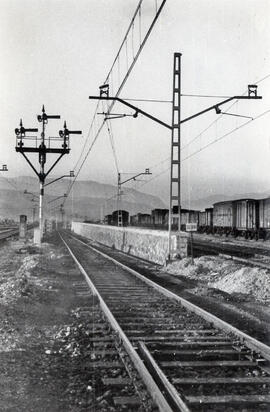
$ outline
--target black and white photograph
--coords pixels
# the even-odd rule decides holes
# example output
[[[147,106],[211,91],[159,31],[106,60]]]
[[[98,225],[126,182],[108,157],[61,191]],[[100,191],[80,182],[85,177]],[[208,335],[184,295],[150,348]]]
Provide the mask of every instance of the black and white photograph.
[[[0,412],[265,412],[270,410],[270,35],[269,27],[270,0],[0,0],[0,334]]]

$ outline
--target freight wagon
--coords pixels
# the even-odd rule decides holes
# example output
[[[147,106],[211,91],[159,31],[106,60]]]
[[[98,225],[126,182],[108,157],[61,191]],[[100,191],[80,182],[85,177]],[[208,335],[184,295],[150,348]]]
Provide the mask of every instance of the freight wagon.
[[[129,223],[129,212],[128,212],[124,210],[115,210],[112,214],[112,225],[118,226],[118,214],[119,212],[122,216],[122,226],[127,226]]]
[[[206,229],[206,211],[200,211],[199,214],[199,225],[200,231],[205,231]]]
[[[168,224],[168,209],[155,209],[151,211],[152,225],[156,228],[166,228]]]
[[[223,202],[218,202],[213,205],[213,232],[221,234],[225,233],[227,235],[233,232],[233,227],[234,229],[236,220],[235,218],[235,203],[232,201],[221,201]]]
[[[235,234],[245,236],[247,239],[248,237],[253,238],[254,236],[258,236],[259,222],[259,204],[257,200],[253,199],[241,199],[234,201],[236,211],[235,212],[236,215]]]
[[[209,230],[209,229],[213,227],[213,207],[209,207],[211,208],[207,208],[205,209],[206,217],[206,225],[208,232]]]
[[[270,236],[270,198],[264,198],[266,199],[261,199],[257,202],[259,202],[259,236],[268,239]]]
[[[200,212],[199,211],[182,208],[181,209],[181,230],[186,230],[186,224],[189,223],[196,223],[198,226],[199,222],[199,216]],[[174,217],[173,217],[172,221],[172,225],[174,229],[177,229],[177,224],[178,218]],[[178,206],[174,206],[172,211],[173,213],[173,215],[178,213]]]
[[[244,199],[232,200],[217,202],[212,207],[200,212],[195,210],[181,209],[181,230],[186,230],[186,223],[194,223],[198,224],[198,231],[205,233],[214,233],[237,236],[244,236],[247,238],[270,238],[270,198],[260,199],[262,200],[246,198]],[[153,209],[151,215],[142,213],[132,216],[130,224],[136,226],[140,226],[151,227],[157,229],[168,230],[168,217],[169,213],[168,209]],[[118,212],[116,211],[111,215],[105,216],[104,223],[118,225]],[[176,230],[178,221],[176,216],[178,211],[177,206],[173,206],[173,213],[172,230]],[[129,215],[127,211],[122,211],[123,226],[129,225]]]
[[[240,199],[238,200],[218,202],[213,205],[213,232],[215,233],[238,236],[240,235],[249,238],[258,237],[259,233],[259,205],[258,200],[252,199]]]
[[[186,224],[189,223],[196,223],[198,226],[199,222],[199,216],[200,212],[195,210],[183,209],[181,209],[181,230],[186,230]]]
[[[109,214],[105,216],[104,219],[104,224],[108,225],[112,225],[113,224],[112,215],[113,214]]]
[[[206,233],[208,234],[213,232],[213,209],[212,207],[210,208],[206,208],[205,211],[203,211],[199,212],[199,218],[198,231],[202,233]]]
[[[149,214],[141,213],[139,213],[130,217],[130,224],[134,226],[151,226],[152,222],[152,216]]]

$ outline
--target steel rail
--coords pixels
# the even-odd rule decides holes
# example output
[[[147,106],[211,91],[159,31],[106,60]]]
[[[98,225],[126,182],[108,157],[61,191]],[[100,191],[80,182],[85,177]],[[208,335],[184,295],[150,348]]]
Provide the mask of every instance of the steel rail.
[[[239,263],[243,263],[254,267],[260,267],[264,269],[270,270],[270,262],[268,263],[259,261],[251,259],[252,258],[246,258],[238,257],[233,255],[225,254],[219,254],[219,256],[226,258],[224,259],[232,260]]]
[[[8,239],[9,237],[19,235],[19,228],[20,227],[16,228],[7,229],[1,233],[0,231],[0,240]],[[27,231],[32,229],[34,228],[33,224],[29,224],[27,227]]]
[[[190,412],[190,410],[185,403],[181,398],[178,391],[175,388],[169,381],[163,372],[159,367],[153,358],[151,354],[144,343],[145,342],[139,341],[139,350],[142,355],[145,362],[151,369],[154,375],[156,380],[163,389],[163,390],[167,392],[173,405],[179,410],[185,412]]]
[[[270,361],[270,347],[243,332],[226,322],[196,305],[170,291],[163,287],[159,285],[142,275],[138,272],[115,259],[94,247],[94,246],[87,244],[81,240],[69,234],[73,238],[98,254],[111,261],[115,264],[126,270],[141,280],[145,283],[151,286],[165,296],[178,302],[184,307],[194,313],[206,320],[208,322],[210,322],[219,329],[231,333],[239,338],[241,342],[245,344],[248,348],[252,350],[260,353],[266,360]]]
[[[113,329],[116,331],[124,346],[133,363],[139,374],[143,380],[151,396],[161,412],[174,412],[171,408],[168,403],[141,359],[113,315],[92,281],[90,279],[87,273],[74,254],[59,232],[58,233],[64,244],[83,275],[92,292],[99,300],[101,308]],[[183,408],[183,412],[186,412],[187,410]]]
[[[3,232],[5,233],[0,233],[0,240],[3,240],[8,238],[12,236],[18,235],[19,233],[19,229],[10,229],[10,230]]]

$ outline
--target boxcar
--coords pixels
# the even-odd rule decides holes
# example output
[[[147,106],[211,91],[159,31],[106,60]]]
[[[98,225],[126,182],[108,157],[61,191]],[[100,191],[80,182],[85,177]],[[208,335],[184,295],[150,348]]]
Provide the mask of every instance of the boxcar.
[[[206,208],[205,211],[200,211],[199,214],[199,222],[198,227],[199,225],[199,231],[203,233],[211,233],[213,230],[213,209],[212,207],[210,208]]]
[[[108,225],[112,225],[113,223],[112,218],[112,214],[109,214],[105,216],[104,219],[104,224]]]
[[[223,233],[228,234],[234,231],[236,221],[235,220],[235,203],[232,201],[221,201],[223,202],[218,202],[213,205],[213,229],[214,233]]]
[[[199,224],[199,214],[200,212],[196,210],[190,210],[189,212],[188,223],[194,223]]]
[[[257,233],[259,226],[259,205],[257,200],[253,199],[240,199],[235,201],[234,202],[235,206],[236,218],[235,226],[236,228],[237,234],[244,235],[247,237],[253,237]]]
[[[186,209],[182,208],[184,209],[181,209],[181,226],[182,230],[185,230],[186,228],[186,224],[189,223],[194,223],[199,224],[199,211]]]
[[[199,228],[202,230],[206,228],[206,211],[200,211],[199,214]]]
[[[151,218],[153,226],[159,228],[164,228],[168,223],[168,209],[155,209],[151,211]]]
[[[206,217],[206,225],[208,229],[211,229],[213,226],[213,207],[209,207],[211,208],[207,208],[205,209]]]
[[[151,226],[152,220],[152,216],[149,214],[143,213],[139,213],[130,217],[130,225],[137,226]]]
[[[129,223],[129,212],[128,212],[124,210],[117,210],[112,213],[112,224],[116,226],[118,225],[118,212],[121,212],[122,214],[122,226],[127,226]]]
[[[141,226],[147,226],[151,225],[151,223],[152,219],[150,214],[142,213],[138,213],[138,224]]]
[[[199,211],[186,209],[185,208],[181,208],[181,230],[186,230],[186,224],[189,223],[194,223],[199,224]],[[177,217],[173,217],[173,227],[176,228],[177,228],[177,221],[178,221]],[[174,206],[173,209],[173,214],[177,214],[178,212],[178,206]]]
[[[138,226],[138,214],[130,216],[130,225],[134,226]]]
[[[270,237],[270,198],[264,198],[266,199],[261,199],[257,202],[259,202],[259,236],[265,239]]]

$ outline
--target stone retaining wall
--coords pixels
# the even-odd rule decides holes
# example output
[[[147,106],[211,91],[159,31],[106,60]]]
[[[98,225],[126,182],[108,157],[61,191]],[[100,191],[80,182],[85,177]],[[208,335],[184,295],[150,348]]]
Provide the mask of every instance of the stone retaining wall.
[[[168,232],[166,231],[137,228],[115,227],[116,226],[100,225],[77,222],[72,222],[72,229],[75,233],[105,245],[115,248],[124,252],[147,260],[159,264],[164,264],[168,254]],[[181,257],[187,257],[187,235],[183,232],[181,235],[180,243],[181,247]],[[176,242],[176,237],[174,234],[173,238],[173,242]]]

